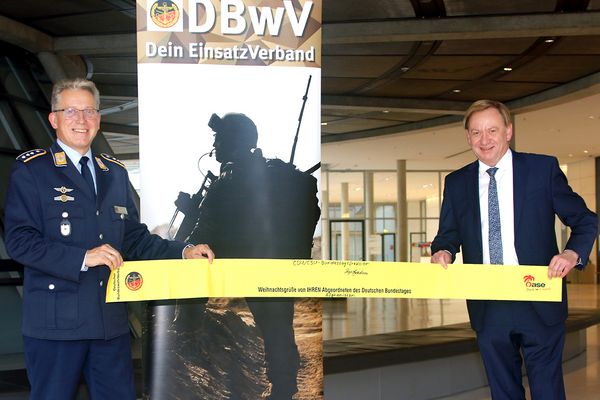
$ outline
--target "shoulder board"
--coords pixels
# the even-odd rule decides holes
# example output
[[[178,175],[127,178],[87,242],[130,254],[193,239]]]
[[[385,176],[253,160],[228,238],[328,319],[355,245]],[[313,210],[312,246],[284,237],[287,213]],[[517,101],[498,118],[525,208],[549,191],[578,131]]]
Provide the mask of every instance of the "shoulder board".
[[[16,160],[21,161],[25,163],[37,157],[45,155],[47,151],[43,149],[34,149],[25,152],[19,155],[16,159]]]
[[[124,164],[119,160],[113,156],[105,153],[101,153],[101,157],[108,161],[118,165],[122,167],[122,168],[126,168]]]

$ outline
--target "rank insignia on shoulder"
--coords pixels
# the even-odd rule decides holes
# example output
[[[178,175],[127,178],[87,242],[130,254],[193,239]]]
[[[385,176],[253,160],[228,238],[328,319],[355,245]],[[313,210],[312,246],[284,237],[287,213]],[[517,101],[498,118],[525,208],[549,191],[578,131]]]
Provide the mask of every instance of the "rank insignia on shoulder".
[[[108,161],[118,165],[124,168],[126,168],[124,164],[119,160],[113,156],[105,153],[101,153],[101,157]]]
[[[102,171],[109,171],[109,169],[102,161],[99,157],[94,157],[99,167]]]
[[[34,149],[25,152],[19,155],[16,159],[16,160],[21,161],[26,163],[26,162],[30,161],[35,158],[47,154],[46,150],[42,149]]]
[[[59,152],[53,153],[53,155],[55,166],[59,167],[63,167],[67,165],[67,161],[65,153],[61,151],[62,152]]]

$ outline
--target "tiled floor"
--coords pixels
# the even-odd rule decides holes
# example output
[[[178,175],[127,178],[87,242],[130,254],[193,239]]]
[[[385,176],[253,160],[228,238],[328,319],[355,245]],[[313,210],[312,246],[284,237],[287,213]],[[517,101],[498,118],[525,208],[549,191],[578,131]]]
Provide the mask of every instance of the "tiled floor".
[[[347,300],[330,300],[325,302],[323,320],[324,340],[392,332],[402,330],[410,330],[457,323],[468,321],[465,302],[461,300],[380,299],[351,299]],[[587,329],[587,351],[564,365],[565,381],[568,400],[587,400],[600,399],[600,324]],[[568,286],[570,307],[581,308],[600,308],[599,286],[579,284]],[[485,388],[438,400],[490,400],[488,390]]]

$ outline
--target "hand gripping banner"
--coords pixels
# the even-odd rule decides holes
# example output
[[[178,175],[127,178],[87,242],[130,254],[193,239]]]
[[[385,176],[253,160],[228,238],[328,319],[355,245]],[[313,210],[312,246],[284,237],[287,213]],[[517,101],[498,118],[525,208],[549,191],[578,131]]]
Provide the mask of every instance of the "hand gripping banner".
[[[133,262],[126,262],[122,268],[113,271],[107,289],[107,302],[217,297],[344,297],[474,299],[548,301],[560,301],[562,296],[561,279],[548,279],[546,266],[531,266],[450,265],[447,270],[436,264],[384,262],[253,259],[216,259],[211,266],[206,260],[164,260]]]

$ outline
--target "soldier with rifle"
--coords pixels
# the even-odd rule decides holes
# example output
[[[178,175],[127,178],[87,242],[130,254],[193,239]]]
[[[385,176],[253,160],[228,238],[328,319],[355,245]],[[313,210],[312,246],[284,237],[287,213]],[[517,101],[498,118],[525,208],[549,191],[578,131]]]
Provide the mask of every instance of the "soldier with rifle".
[[[303,259],[310,258],[314,230],[320,214],[318,204],[316,179],[309,173],[298,171],[293,164],[277,159],[265,159],[257,145],[258,132],[254,122],[244,114],[230,113],[221,118],[214,114],[208,124],[214,132],[214,145],[215,157],[221,164],[220,176],[208,188],[199,209],[199,215],[190,239],[194,242],[206,242],[222,258],[252,258]],[[299,356],[293,331],[294,300],[290,298],[248,298],[247,303],[263,336],[268,378],[272,385],[269,399],[288,400],[297,392],[297,374],[299,367]]]

